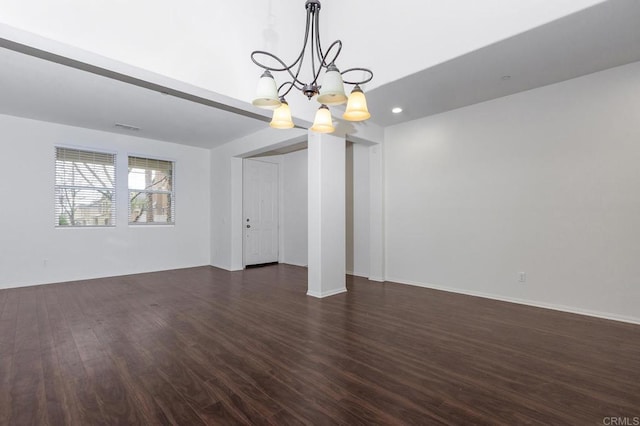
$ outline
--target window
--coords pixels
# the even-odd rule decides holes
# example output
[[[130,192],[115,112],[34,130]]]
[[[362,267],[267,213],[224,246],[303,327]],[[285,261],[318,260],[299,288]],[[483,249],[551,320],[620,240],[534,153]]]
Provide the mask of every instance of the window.
[[[174,162],[136,157],[129,157],[128,164],[129,208],[129,224],[173,224],[175,219],[175,213],[173,183],[173,176]]]
[[[103,153],[56,147],[55,170],[55,227],[108,226],[115,226],[115,154]]]

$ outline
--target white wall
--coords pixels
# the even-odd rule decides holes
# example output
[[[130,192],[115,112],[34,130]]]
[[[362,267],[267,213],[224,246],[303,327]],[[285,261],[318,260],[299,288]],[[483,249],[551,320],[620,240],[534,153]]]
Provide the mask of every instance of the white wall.
[[[368,214],[369,224],[368,244],[369,246],[369,272],[368,276],[370,280],[381,282],[385,281],[386,271],[385,273],[386,262],[385,249],[386,251],[385,234],[385,218],[384,213],[385,209],[384,178],[384,145],[381,144],[368,147],[369,202]]]
[[[0,127],[2,131],[2,166],[0,170],[0,192],[3,202],[0,214],[0,288],[30,285],[205,265],[209,263],[210,255],[209,150],[163,142],[0,115]],[[110,228],[90,228],[56,229],[54,225],[54,146],[61,145],[115,152],[117,156],[117,226]],[[175,161],[176,226],[142,226],[132,227],[128,226],[127,157],[128,153]]]
[[[346,198],[345,202],[346,210],[345,214],[346,218],[346,222],[345,226],[346,232],[346,242],[345,246],[346,252],[346,268],[347,274],[353,275],[354,261],[354,205],[354,164],[353,143],[347,141],[345,157],[345,192]]]
[[[388,280],[442,288],[640,322],[640,119],[640,62],[389,128],[385,134],[386,266]],[[520,271],[527,273],[526,283],[517,283]]]
[[[370,272],[369,264],[370,262],[369,246],[370,218],[370,194],[369,157],[370,147],[362,144],[357,143],[352,145],[353,153],[353,261],[352,268],[347,267],[347,270],[352,272],[355,276],[370,277]]]
[[[305,267],[308,263],[307,212],[308,179],[307,174],[307,149],[282,155],[281,169],[282,185],[282,202],[281,206],[282,220],[281,226],[283,237],[281,247],[281,262]]]
[[[365,277],[369,277],[370,273],[369,268],[370,258],[369,249],[370,201],[369,193],[370,189],[369,174],[369,147],[362,144],[348,143],[346,153],[346,232],[347,239],[346,244],[346,266],[348,274]]]

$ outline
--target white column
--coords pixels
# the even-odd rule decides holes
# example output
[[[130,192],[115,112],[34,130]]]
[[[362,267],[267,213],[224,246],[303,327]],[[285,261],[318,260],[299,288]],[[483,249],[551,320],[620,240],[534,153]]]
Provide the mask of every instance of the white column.
[[[308,144],[308,295],[320,298],[346,292],[346,253],[345,246],[346,242],[345,183],[345,158],[346,142],[344,138],[309,131]]]
[[[370,224],[369,247],[370,262],[369,263],[369,279],[375,281],[385,282],[385,250],[384,207],[384,178],[383,145],[379,144],[370,147],[370,162],[369,166],[370,188]]]

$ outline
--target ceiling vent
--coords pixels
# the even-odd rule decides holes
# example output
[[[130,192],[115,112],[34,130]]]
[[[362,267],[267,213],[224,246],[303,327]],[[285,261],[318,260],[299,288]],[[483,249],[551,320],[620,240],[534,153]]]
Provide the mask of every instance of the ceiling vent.
[[[130,131],[140,131],[140,128],[135,126],[119,123],[115,123],[115,127],[121,128]]]

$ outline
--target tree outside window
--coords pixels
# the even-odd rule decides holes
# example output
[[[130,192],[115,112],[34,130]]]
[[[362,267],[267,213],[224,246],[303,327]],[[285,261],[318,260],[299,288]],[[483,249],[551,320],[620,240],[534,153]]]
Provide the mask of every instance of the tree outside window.
[[[128,160],[129,206],[129,224],[175,224],[175,214],[173,180],[174,163],[170,161],[152,159],[130,156]]]

